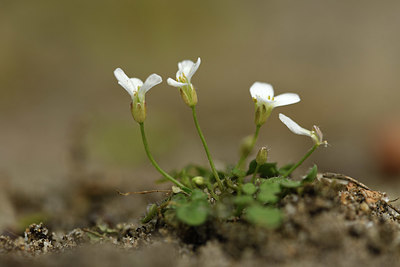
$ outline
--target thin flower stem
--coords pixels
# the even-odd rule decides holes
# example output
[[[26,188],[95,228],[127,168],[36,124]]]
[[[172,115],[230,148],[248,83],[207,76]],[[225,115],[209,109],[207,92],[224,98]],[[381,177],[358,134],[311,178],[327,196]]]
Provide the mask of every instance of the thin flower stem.
[[[256,178],[256,176],[258,172],[261,165],[257,163],[255,170],[252,177],[251,181],[254,185]]]
[[[257,140],[258,136],[261,126],[262,125],[257,125],[256,128],[252,141],[252,142],[249,149],[248,148],[248,152],[241,155],[241,159],[240,157],[239,161],[235,167],[235,169],[237,169],[241,168],[243,164],[253,149]]]
[[[142,122],[143,123],[139,123],[142,137],[143,144],[147,155],[150,161],[155,168],[167,179],[179,187],[185,192],[189,194],[193,191],[192,190],[185,186],[167,173],[163,170],[161,168],[156,162],[150,152],[147,140],[145,133],[144,127],[144,123]]]
[[[197,119],[197,116],[195,106],[192,106],[192,113],[194,122],[200,138],[202,142],[204,148],[210,165],[214,176],[217,181],[218,185],[222,191],[224,188],[224,187],[220,179],[217,171],[214,164],[212,159],[206,142]]]
[[[283,177],[287,177],[288,176],[298,167],[319,147],[319,144],[315,144],[304,156],[300,161],[289,169],[283,176]]]

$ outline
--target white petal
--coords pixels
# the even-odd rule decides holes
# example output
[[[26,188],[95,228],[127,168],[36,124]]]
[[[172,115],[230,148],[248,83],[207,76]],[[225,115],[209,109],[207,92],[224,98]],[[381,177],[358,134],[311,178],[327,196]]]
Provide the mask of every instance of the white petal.
[[[196,60],[198,61],[194,64],[192,66],[189,73],[186,75],[188,80],[189,81],[190,81],[192,77],[198,69],[200,65],[201,61],[200,57]]]
[[[119,84],[132,96],[136,90],[137,86],[136,88],[134,85],[127,75],[126,75],[122,69],[118,68],[116,70],[115,68],[114,74],[117,79]]]
[[[150,90],[150,89],[156,85],[161,83],[162,81],[162,77],[156,74],[151,74],[146,80],[142,86],[141,86],[139,90],[144,93],[145,93]]]
[[[279,115],[279,119],[294,133],[300,135],[312,136],[312,135],[311,131],[308,130],[303,128],[300,126],[295,122],[293,120],[281,113]]]
[[[129,80],[129,78],[124,72],[121,68],[118,68],[114,70],[114,74],[118,81],[124,81]]]
[[[188,77],[194,64],[195,63],[190,60],[185,60],[178,63],[178,69],[179,69],[177,73],[177,79],[182,73],[189,79],[189,77]],[[179,76],[178,75],[179,72]]]
[[[170,86],[176,87],[180,88],[178,87],[182,87],[188,84],[184,83],[178,82],[177,81],[171,78],[169,78],[168,77],[167,82]]]
[[[259,82],[255,82],[250,88],[250,93],[252,98],[255,98],[264,102],[267,102],[272,99],[274,95],[274,91],[272,86],[270,84],[266,83]]]
[[[134,88],[134,92],[136,92],[139,87],[143,86],[143,82],[140,79],[136,78],[130,78],[130,82],[131,82]]]
[[[288,105],[296,103],[300,101],[300,99],[299,95],[292,93],[284,93],[286,94],[282,94],[275,97],[275,100],[274,107],[276,107]]]

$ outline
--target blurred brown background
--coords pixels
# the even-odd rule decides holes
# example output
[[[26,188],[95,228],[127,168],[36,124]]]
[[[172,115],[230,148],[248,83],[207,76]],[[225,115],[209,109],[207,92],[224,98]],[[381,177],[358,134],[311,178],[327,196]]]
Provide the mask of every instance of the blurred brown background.
[[[330,144],[328,148],[322,148],[301,168],[306,169],[315,161],[321,170],[344,173],[364,181],[374,182],[382,190],[389,188],[395,193],[397,187],[388,186],[389,182],[399,178],[398,172],[386,168],[385,162],[396,157],[390,149],[399,145],[400,91],[400,3],[396,1],[236,1],[229,0],[177,1],[127,1],[12,1],[2,0],[0,7],[0,176],[3,190],[35,197],[61,194],[72,181],[80,188],[79,179],[86,179],[86,183],[103,183],[104,188],[122,188],[127,191],[157,188],[153,183],[159,176],[146,159],[140,140],[139,129],[132,119],[129,110],[129,97],[113,76],[113,69],[121,66],[129,76],[144,79],[154,71],[165,79],[175,76],[178,60],[202,58],[202,63],[193,80],[199,95],[198,116],[214,157],[221,167],[238,159],[238,144],[244,136],[253,132],[254,108],[248,90],[254,81],[270,82],[277,93],[297,92],[302,98],[301,103],[276,109],[262,130],[258,144],[270,146],[270,161],[278,161],[283,164],[299,159],[312,144],[307,138],[293,135],[277,118],[280,111],[309,129],[314,123],[320,126]],[[179,168],[191,162],[208,164],[191,119],[190,111],[181,100],[177,90],[164,83],[151,90],[147,96],[148,114],[146,125],[152,149],[161,166],[168,170]],[[156,197],[130,197],[125,203],[135,202],[139,207]],[[10,218],[19,217],[18,213],[9,208]],[[389,166],[400,166],[398,159]]]

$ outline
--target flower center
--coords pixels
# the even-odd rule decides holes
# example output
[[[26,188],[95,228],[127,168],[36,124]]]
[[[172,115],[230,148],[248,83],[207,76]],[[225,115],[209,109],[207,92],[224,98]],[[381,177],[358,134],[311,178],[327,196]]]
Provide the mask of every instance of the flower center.
[[[181,72],[183,73],[179,76],[178,81],[183,83],[187,83],[187,78],[183,72]]]

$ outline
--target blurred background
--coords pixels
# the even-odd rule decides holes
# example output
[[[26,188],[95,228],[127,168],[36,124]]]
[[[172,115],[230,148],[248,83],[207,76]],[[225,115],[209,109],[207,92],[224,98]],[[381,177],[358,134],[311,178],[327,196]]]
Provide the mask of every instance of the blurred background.
[[[276,109],[261,132],[258,144],[270,147],[269,160],[284,164],[298,160],[313,143],[307,138],[293,135],[278,119],[278,112],[285,113],[307,129],[315,124],[320,126],[331,146],[318,150],[298,172],[299,176],[315,162],[322,171],[344,173],[383,191],[387,190],[393,198],[398,197],[400,160],[400,31],[400,3],[396,1],[242,1],[224,0],[182,1],[178,0],[96,1],[15,1],[1,0],[0,5],[0,212],[0,229],[6,227],[14,231],[35,220],[50,220],[60,228],[87,223],[87,217],[77,222],[77,214],[110,221],[134,219],[144,212],[146,205],[163,197],[156,195],[120,197],[113,190],[133,191],[162,188],[154,183],[159,177],[146,158],[140,139],[140,132],[129,111],[130,96],[117,83],[112,71],[117,67],[122,67],[129,76],[144,79],[151,73],[157,73],[165,79],[175,76],[179,60],[202,58],[202,64],[192,80],[197,89],[199,99],[198,116],[213,156],[220,168],[238,160],[238,146],[242,138],[254,131],[254,105],[249,94],[249,87],[256,81],[272,83],[277,94],[288,92],[298,93],[302,99],[301,103]],[[183,103],[176,88],[170,87],[165,82],[150,91],[147,96],[148,114],[146,125],[151,148],[159,164],[166,170],[177,169],[194,162],[207,165],[207,161],[193,124],[189,108]]]

